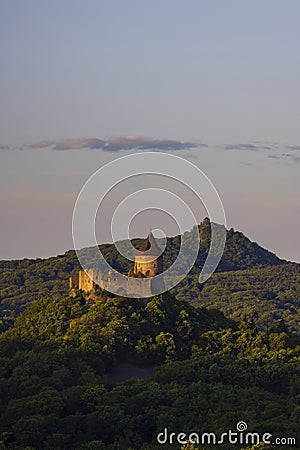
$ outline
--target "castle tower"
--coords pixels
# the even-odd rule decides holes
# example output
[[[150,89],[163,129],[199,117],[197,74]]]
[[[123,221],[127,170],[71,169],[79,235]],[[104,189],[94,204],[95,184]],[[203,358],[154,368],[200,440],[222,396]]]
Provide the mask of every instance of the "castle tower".
[[[151,231],[147,237],[142,244],[138,249],[141,252],[148,252],[143,255],[135,255],[134,272],[134,276],[143,276],[147,278],[152,277],[158,274],[163,272],[163,267],[162,256],[160,255],[161,251]]]

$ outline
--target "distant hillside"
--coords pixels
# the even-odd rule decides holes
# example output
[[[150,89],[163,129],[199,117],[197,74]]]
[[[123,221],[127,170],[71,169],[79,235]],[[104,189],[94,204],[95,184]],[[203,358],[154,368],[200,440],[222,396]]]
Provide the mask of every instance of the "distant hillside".
[[[251,241],[241,232],[230,229],[227,233],[227,239],[225,249],[218,271],[239,270],[247,269],[261,265],[278,265],[286,263],[286,261],[276,256],[276,254],[265,249],[256,243]]]
[[[37,259],[33,260],[27,259],[11,261],[0,261],[0,331],[10,325],[18,314],[23,310],[34,300],[40,298],[47,298],[65,294],[68,290],[69,284],[69,276],[80,268],[76,253],[71,250],[62,255],[45,259]],[[247,270],[261,266],[276,266],[285,265],[286,261],[280,259],[274,254],[264,249],[257,244],[252,242],[240,232],[236,232],[231,229],[227,234],[227,240],[225,250],[217,271],[224,272],[242,270]],[[197,282],[197,277],[204,262],[210,245],[210,225],[200,225],[199,230],[201,237],[201,245],[198,257],[189,277],[182,282],[174,291],[180,298],[197,299],[201,302],[200,287]],[[126,272],[131,268],[131,262],[120,255],[113,244],[105,244],[100,247],[106,259],[119,271]],[[177,256],[180,246],[180,236],[168,238],[167,246],[164,255],[164,267],[170,266]],[[133,241],[135,245],[141,241],[137,239]],[[193,287],[193,293],[191,296],[191,283]],[[290,267],[288,264],[287,273]],[[194,281],[191,282],[191,275]]]
[[[243,233],[230,229],[227,233],[226,244],[224,252],[217,271],[222,272],[236,270],[243,270],[258,266],[279,265],[288,262],[276,256],[276,254],[269,251],[260,246],[255,242],[250,241]],[[195,263],[194,269],[198,271],[203,266],[209,250],[210,244],[210,234],[211,236],[210,224],[203,222],[199,227],[199,233],[201,240],[199,255]],[[128,271],[131,267],[131,262],[122,257],[117,251],[113,245],[105,245],[101,246],[103,253],[108,261],[117,269],[121,271]],[[164,252],[164,266],[167,267],[173,263],[177,256],[180,246],[180,236],[168,238],[166,248]],[[133,244],[137,246],[142,240],[134,239]]]
[[[196,306],[219,309],[227,316],[235,320],[245,320],[252,321],[261,329],[269,329],[283,320],[290,330],[299,332],[300,316],[300,268],[298,264],[292,263],[275,266],[255,267],[251,269],[235,271],[216,273],[201,287],[198,282],[198,276],[191,274],[179,285],[175,287],[172,291],[177,298],[189,300]]]

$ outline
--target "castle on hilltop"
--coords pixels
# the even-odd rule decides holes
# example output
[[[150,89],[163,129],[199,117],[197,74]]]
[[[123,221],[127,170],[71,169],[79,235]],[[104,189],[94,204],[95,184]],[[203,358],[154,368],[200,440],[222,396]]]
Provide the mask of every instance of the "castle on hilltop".
[[[163,264],[161,251],[151,231],[138,249],[138,251],[135,257],[133,269],[129,271],[126,277],[116,277],[112,270],[105,278],[99,269],[80,270],[75,277],[70,277],[70,289],[79,289],[85,292],[94,292],[98,290],[107,290],[117,294],[126,296],[126,294],[133,295],[137,294],[141,297],[150,297],[155,294],[154,283],[153,276],[163,273]],[[136,283],[135,278],[139,278],[141,282],[139,284],[139,293],[136,292]]]

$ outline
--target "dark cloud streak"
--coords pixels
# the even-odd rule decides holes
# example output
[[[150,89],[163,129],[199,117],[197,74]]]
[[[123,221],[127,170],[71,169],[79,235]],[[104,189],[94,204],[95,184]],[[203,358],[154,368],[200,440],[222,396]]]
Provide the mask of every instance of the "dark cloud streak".
[[[287,153],[281,153],[279,154],[272,154],[268,155],[268,158],[271,159],[280,160],[291,161],[294,163],[300,163],[300,156],[296,156],[295,154]]]
[[[300,151],[300,145],[286,145],[285,148],[289,150],[296,151]]]
[[[230,144],[223,147],[225,148],[223,149],[228,150],[246,150],[255,151],[259,150],[259,147],[255,144]]]
[[[231,144],[225,145],[223,148],[226,150],[247,151],[251,151],[270,150],[274,150],[276,149],[278,144],[272,144],[259,142],[255,142],[253,143],[249,143]]]

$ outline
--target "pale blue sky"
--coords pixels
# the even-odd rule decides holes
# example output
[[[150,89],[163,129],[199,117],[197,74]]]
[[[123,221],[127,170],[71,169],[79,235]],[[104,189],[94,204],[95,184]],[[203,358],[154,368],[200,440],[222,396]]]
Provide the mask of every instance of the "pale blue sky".
[[[281,256],[300,261],[300,252],[298,235],[300,215],[299,187],[300,147],[300,4],[298,0],[254,0],[250,2],[205,0],[124,1],[30,0],[0,0],[0,147],[0,215],[1,219],[0,258],[44,256],[61,252],[72,246],[70,224],[73,205],[80,188],[89,175],[100,166],[124,152],[105,152],[100,149],[55,151],[50,148],[30,149],[24,146],[41,141],[85,137],[107,139],[111,136],[131,135],[202,142],[209,146],[197,149],[177,151],[203,169],[215,184],[224,203],[229,225],[242,230],[252,238]],[[256,144],[257,148],[224,149],[227,145]]]

